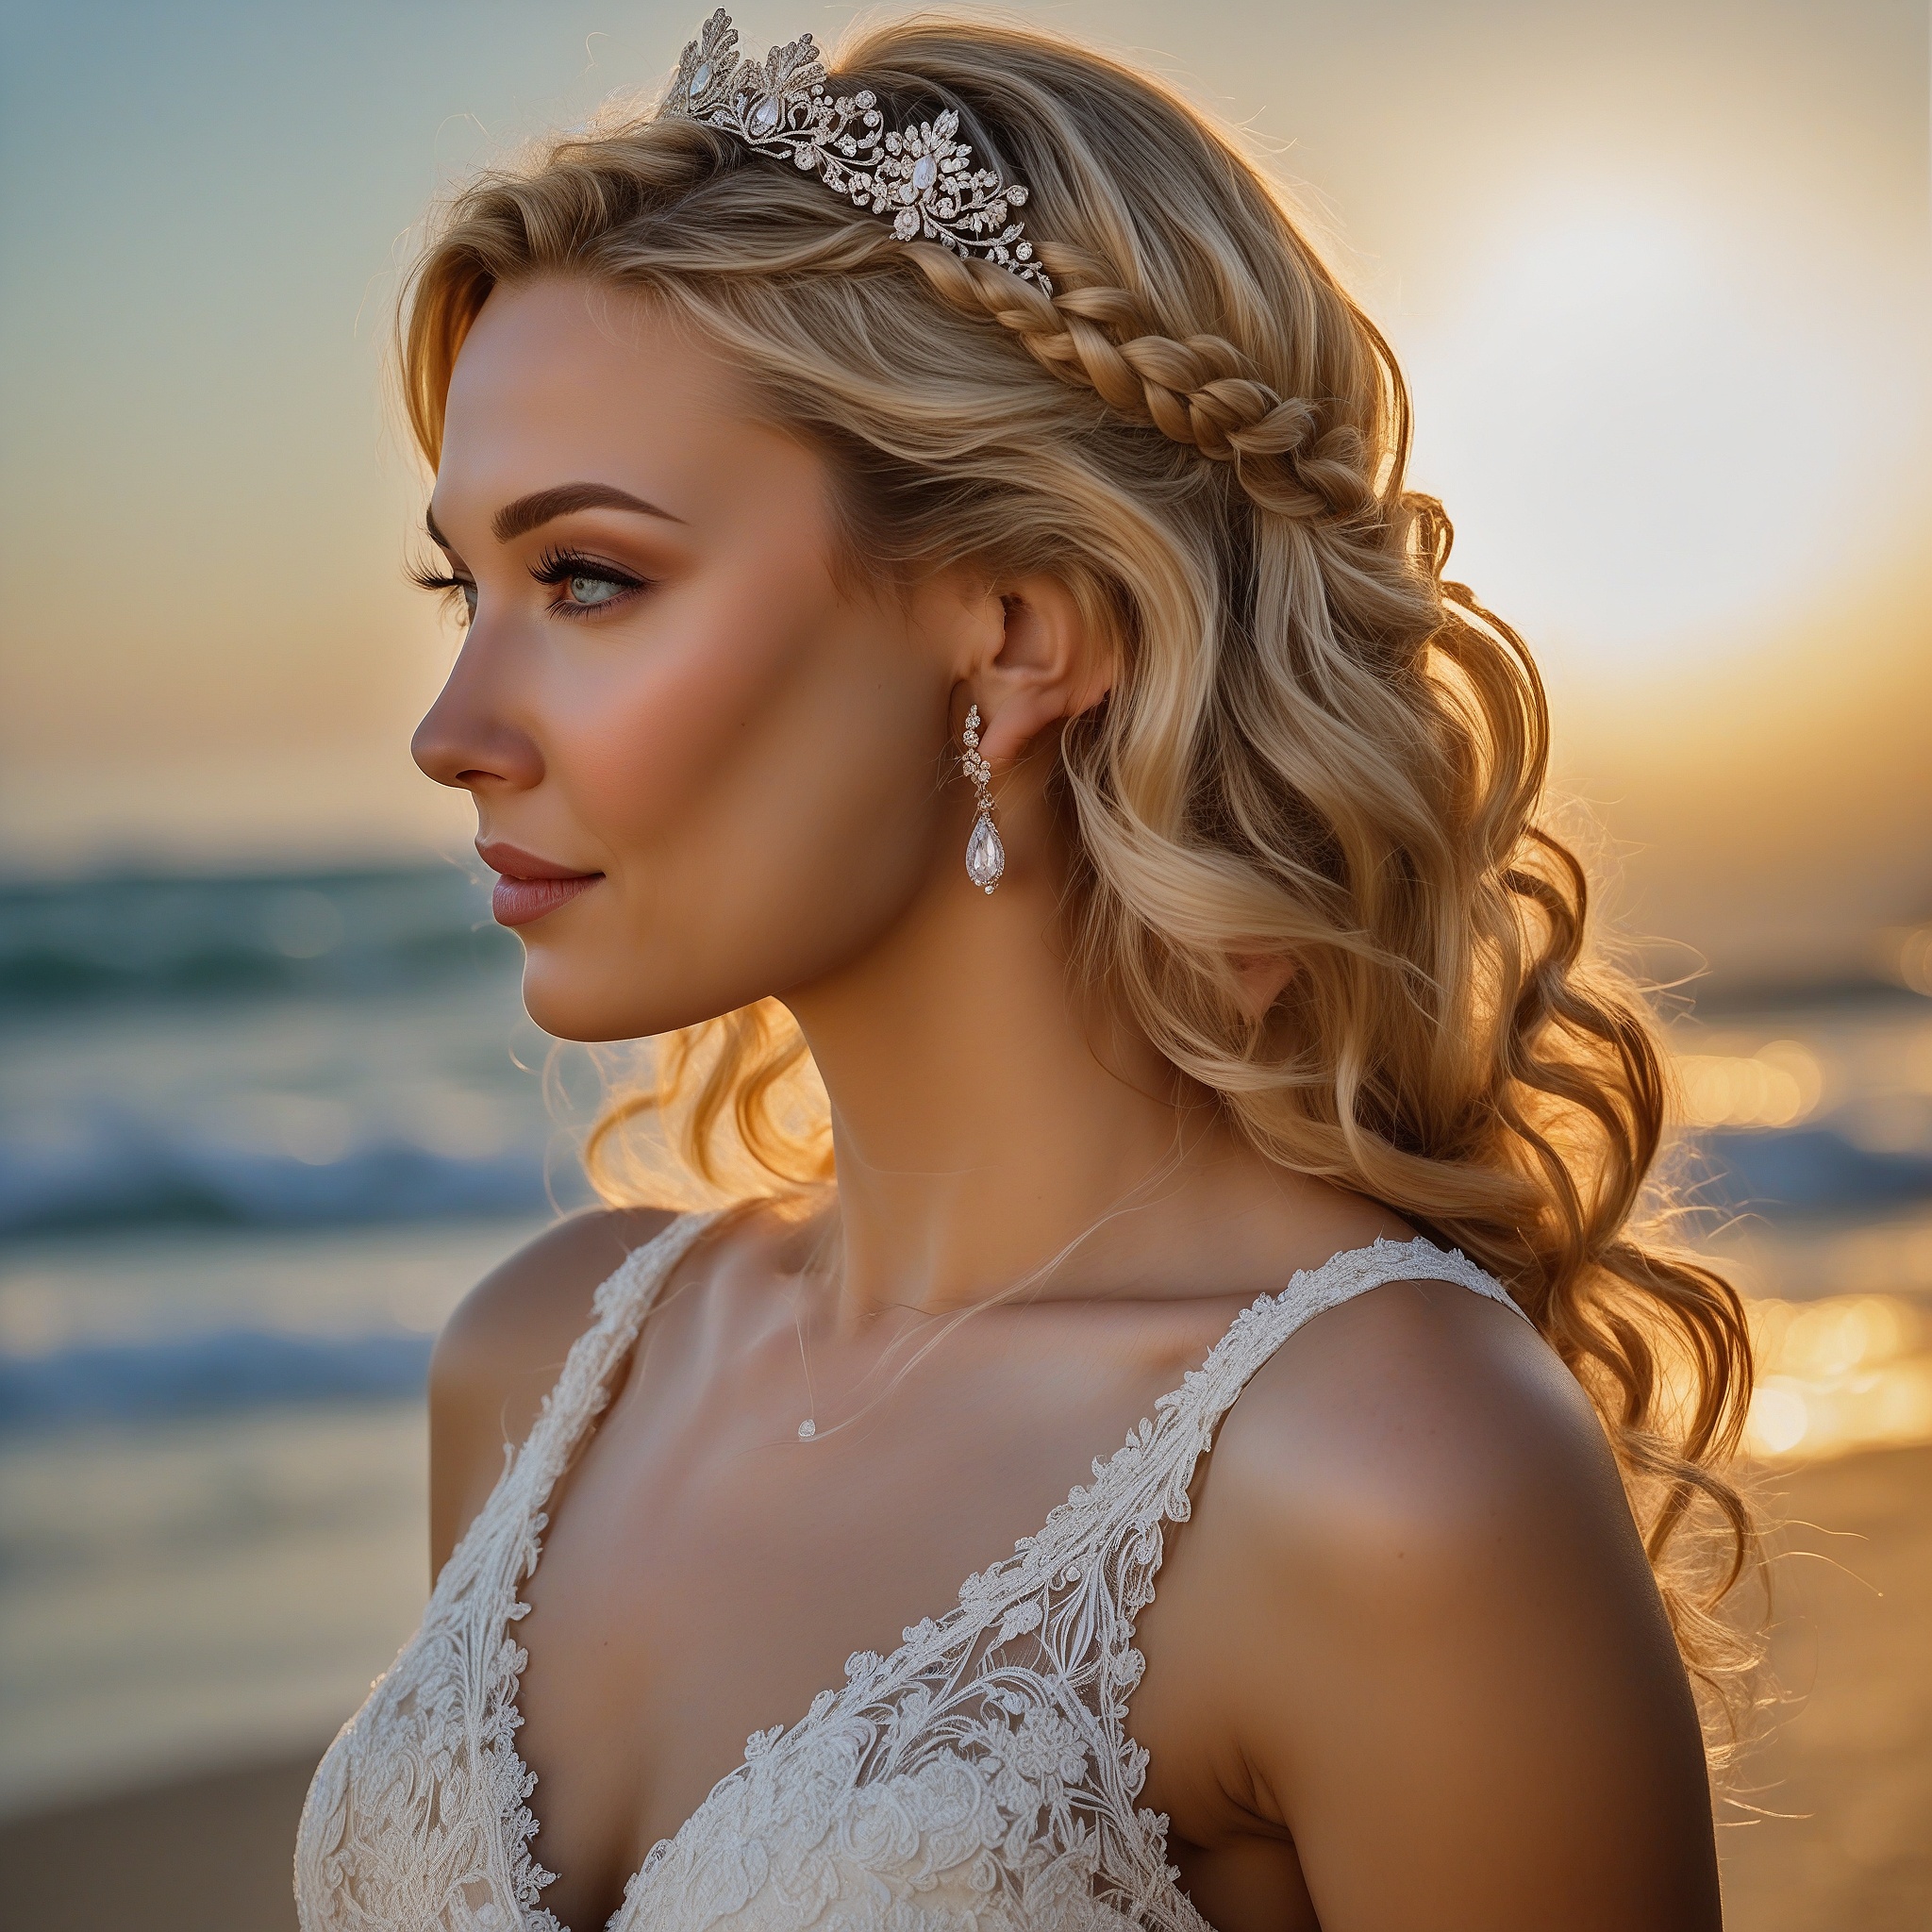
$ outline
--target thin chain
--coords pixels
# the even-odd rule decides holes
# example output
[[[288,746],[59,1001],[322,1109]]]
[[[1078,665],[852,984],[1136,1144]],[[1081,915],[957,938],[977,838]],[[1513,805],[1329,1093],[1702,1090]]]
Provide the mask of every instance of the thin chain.
[[[815,1409],[816,1404],[804,1331],[802,1307],[803,1285],[798,1296],[794,1298],[794,1324],[808,1395],[808,1415],[798,1425],[797,1434],[801,1441],[812,1440],[816,1434]]]

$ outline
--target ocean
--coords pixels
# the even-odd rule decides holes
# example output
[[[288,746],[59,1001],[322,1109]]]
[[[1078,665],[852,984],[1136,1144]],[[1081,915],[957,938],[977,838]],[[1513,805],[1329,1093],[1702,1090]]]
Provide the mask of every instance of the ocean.
[[[353,1708],[415,1622],[426,1589],[423,1384],[433,1333],[470,1283],[557,1214],[588,1199],[574,1153],[596,1084],[585,1057],[555,1048],[520,1011],[517,943],[491,924],[482,887],[454,867],[223,877],[109,877],[0,885],[0,1813],[319,1745]],[[1701,1205],[1704,1230],[1751,1294],[1767,1366],[1752,1441],[1766,1457],[1810,1457],[1932,1437],[1932,999],[1873,986],[1718,1008],[1675,1031],[1692,1140],[1682,1168]]]
[[[490,920],[485,890],[454,867],[278,877],[107,878],[0,887],[0,1812],[308,1745],[341,1723],[413,1624],[425,1591],[424,1381],[433,1334],[466,1287],[558,1211],[586,1200],[568,1125],[573,1075],[587,1104],[590,1068],[565,1058],[521,1014],[518,945]]]

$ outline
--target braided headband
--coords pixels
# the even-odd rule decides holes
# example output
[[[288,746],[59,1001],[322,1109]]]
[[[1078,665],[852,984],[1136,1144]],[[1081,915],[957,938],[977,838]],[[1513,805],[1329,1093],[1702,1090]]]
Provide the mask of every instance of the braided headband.
[[[902,242],[924,238],[958,254],[989,261],[1051,295],[1052,285],[1009,211],[1028,198],[1023,184],[1006,185],[995,168],[972,169],[972,149],[957,139],[958,113],[947,108],[933,121],[889,133],[870,90],[834,98],[825,92],[826,72],[810,32],[768,53],[762,63],[739,56],[736,25],[721,7],[684,50],[659,112],[682,115],[728,131],[755,151],[791,158],[801,172],[817,172],[824,185],[876,215],[891,215],[894,233]]]

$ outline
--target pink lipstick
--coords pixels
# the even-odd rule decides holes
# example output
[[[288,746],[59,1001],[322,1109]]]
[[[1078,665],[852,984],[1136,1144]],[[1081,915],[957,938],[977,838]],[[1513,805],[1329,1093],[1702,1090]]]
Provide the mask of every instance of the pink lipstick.
[[[491,914],[506,928],[530,924],[575,898],[604,877],[603,873],[581,873],[544,859],[506,842],[478,843],[478,855],[499,876],[492,892]]]

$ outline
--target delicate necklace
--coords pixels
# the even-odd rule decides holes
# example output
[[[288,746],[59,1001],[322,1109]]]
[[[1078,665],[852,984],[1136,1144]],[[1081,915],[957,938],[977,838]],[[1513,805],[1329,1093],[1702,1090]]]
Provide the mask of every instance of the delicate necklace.
[[[801,1285],[800,1296],[794,1299],[794,1323],[806,1384],[808,1412],[797,1426],[797,1437],[802,1441],[813,1440],[817,1432],[815,1418],[815,1398],[804,1332],[802,1314],[802,1299],[803,1290]]]

